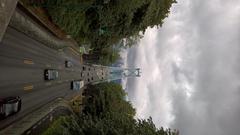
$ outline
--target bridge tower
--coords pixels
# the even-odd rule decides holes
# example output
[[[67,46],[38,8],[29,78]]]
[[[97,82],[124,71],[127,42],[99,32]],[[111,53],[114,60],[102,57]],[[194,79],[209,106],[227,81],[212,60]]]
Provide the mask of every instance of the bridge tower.
[[[125,78],[140,77],[140,68],[129,68],[113,67],[109,67],[109,70],[108,79],[111,81],[120,79]]]
[[[139,74],[141,73],[140,68],[127,68],[117,67],[113,67],[105,66],[95,65],[95,67],[101,67],[97,69],[102,69],[98,71],[97,72],[97,73],[100,79],[92,84],[96,84],[104,82],[108,82],[121,79],[128,78],[133,78],[142,76]]]

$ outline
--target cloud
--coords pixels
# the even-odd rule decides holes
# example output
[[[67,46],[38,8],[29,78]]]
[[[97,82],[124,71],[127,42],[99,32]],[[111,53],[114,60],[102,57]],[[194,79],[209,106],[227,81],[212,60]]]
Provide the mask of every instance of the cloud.
[[[240,133],[239,123],[240,124],[240,24],[240,1],[236,0],[210,0],[212,1],[204,0],[200,1],[196,0],[182,0],[171,9],[171,15],[166,19],[162,28],[158,29],[156,28],[148,29],[145,34],[139,45],[129,50],[127,54],[127,65],[131,67],[140,67],[142,71],[142,75],[140,78],[128,79],[126,85],[126,89],[129,94],[129,98],[137,109],[137,118],[145,118],[152,116],[154,121],[158,127],[163,126],[167,126],[179,129],[181,134],[186,135],[235,135]]]

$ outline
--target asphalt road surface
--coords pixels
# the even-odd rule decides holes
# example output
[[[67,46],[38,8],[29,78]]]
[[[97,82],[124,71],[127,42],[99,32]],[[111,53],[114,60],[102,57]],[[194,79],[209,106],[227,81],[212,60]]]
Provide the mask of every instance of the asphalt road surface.
[[[0,129],[4,128],[20,118],[26,115],[34,110],[51,101],[59,97],[63,97],[71,93],[75,93],[70,88],[70,84],[72,80],[77,80],[84,79],[86,84],[97,81],[99,77],[96,72],[96,69],[90,66],[80,64],[79,56],[71,49],[67,48],[63,51],[59,51],[49,48],[41,43],[14,29],[15,28],[8,27],[6,32],[0,45],[0,98],[4,97],[13,96],[20,96],[22,100],[22,108],[20,112],[5,119],[0,121]],[[49,81],[44,81],[44,69],[57,69],[59,72],[59,77],[57,80]],[[75,65],[71,68],[65,68],[65,60],[69,60]],[[83,72],[85,76],[81,76],[81,72]]]

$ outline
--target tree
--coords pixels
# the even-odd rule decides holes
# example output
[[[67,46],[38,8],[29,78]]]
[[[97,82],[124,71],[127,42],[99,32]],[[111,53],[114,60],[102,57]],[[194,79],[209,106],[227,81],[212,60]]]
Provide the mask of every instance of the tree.
[[[130,46],[135,44],[134,42],[140,37],[139,33],[141,32],[144,33],[147,28],[156,26],[161,27],[164,19],[168,16],[171,5],[177,1],[175,0],[70,0],[44,0],[43,7],[46,8],[52,20],[59,26],[75,39],[79,44],[88,42],[94,50],[100,50],[116,44],[123,39],[127,39],[129,41],[128,44]],[[98,55],[104,56],[104,54],[100,54]]]
[[[139,120],[134,119],[135,114],[135,110],[132,106],[131,103],[125,100],[126,93],[125,93],[120,85],[113,83],[105,83],[101,84],[88,87],[87,91],[89,96],[94,97],[96,102],[91,102],[87,103],[87,107],[91,104],[95,104],[90,106],[93,108],[87,108],[89,109],[85,110],[85,114],[90,114],[90,117],[95,118],[96,121],[93,127],[98,129],[93,129],[93,131],[99,130],[97,131],[100,132],[100,130],[103,135],[109,135],[107,134],[116,135],[171,135],[177,135],[177,131],[171,131],[171,129],[156,128],[154,123],[153,122],[151,117],[145,120],[143,119],[137,119]]]
[[[104,83],[102,84],[94,85],[90,85],[84,93],[87,98],[85,105],[84,113],[76,115],[79,117],[75,117],[69,116],[59,119],[61,123],[56,124],[59,125],[51,128],[49,134],[53,133],[56,135],[61,135],[63,131],[65,134],[74,135],[178,135],[178,131],[172,131],[171,129],[157,128],[153,122],[151,117],[147,119],[134,119],[135,114],[135,110],[132,106],[131,103],[125,100],[126,93],[125,93],[120,85],[113,83]]]

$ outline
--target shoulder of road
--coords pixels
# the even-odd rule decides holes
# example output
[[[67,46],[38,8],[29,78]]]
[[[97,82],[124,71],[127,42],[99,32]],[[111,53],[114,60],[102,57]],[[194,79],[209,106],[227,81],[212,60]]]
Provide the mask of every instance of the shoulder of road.
[[[51,48],[56,49],[62,49],[67,47],[68,48],[75,54],[79,55],[80,57],[80,50],[78,45],[76,41],[70,37],[60,28],[52,22],[46,19],[47,17],[42,16],[45,14],[38,14],[39,9],[37,10],[36,10],[30,6],[27,6],[23,1],[13,0],[2,0],[0,3],[0,14],[1,12],[0,21],[0,41],[1,41],[8,26],[11,26],[20,31],[40,42],[41,42]]]
[[[58,116],[65,115],[74,115],[73,111],[72,110],[67,101],[61,98],[59,98],[55,100],[54,101],[47,104],[38,109],[25,117],[17,121],[11,125],[1,131],[0,132],[1,135],[14,135],[25,134],[29,135],[30,134],[39,133],[39,132],[43,126],[49,125],[49,122],[53,121],[54,118],[55,120]]]

